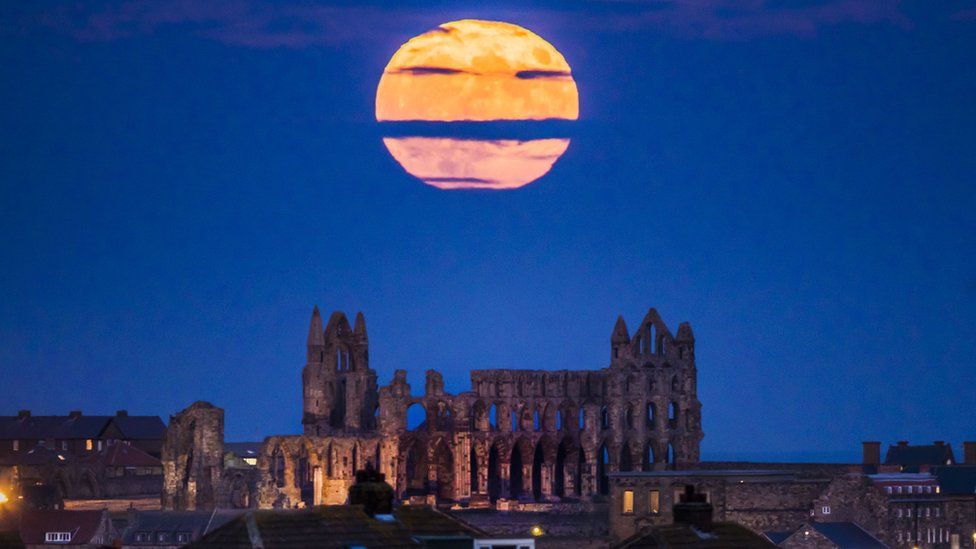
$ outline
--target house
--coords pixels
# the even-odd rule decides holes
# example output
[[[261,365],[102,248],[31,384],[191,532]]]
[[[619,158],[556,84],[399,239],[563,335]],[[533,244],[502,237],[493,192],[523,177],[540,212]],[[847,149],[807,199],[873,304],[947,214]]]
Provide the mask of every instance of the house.
[[[613,549],[668,549],[672,548],[733,549],[771,548],[776,547],[772,542],[741,525],[731,522],[713,522],[713,506],[706,501],[705,493],[697,493],[693,486],[687,485],[678,502],[673,505],[673,523],[664,525],[654,525],[648,526],[618,544],[612,545]]]
[[[121,536],[122,540],[122,547],[134,549],[141,548],[166,549],[174,549],[194,542],[212,531],[221,527],[229,521],[239,516],[242,512],[230,510],[216,510],[212,511],[131,511],[128,515],[124,531]]]
[[[896,471],[910,473],[924,473],[935,467],[955,464],[955,460],[952,450],[951,445],[942,441],[936,441],[930,445],[911,445],[906,441],[899,441],[895,446],[890,444],[881,471]]]
[[[117,536],[107,511],[26,510],[22,510],[20,521],[20,538],[27,549],[37,548],[74,547],[85,548],[89,547],[93,548],[113,544]]]
[[[28,410],[22,410],[15,416],[0,416],[0,459],[26,451],[40,445],[59,452],[67,457],[88,455],[101,449],[107,440],[123,440],[158,458],[160,454],[166,426],[158,416],[130,416],[126,410],[120,410],[113,416],[86,416],[80,411],[72,411],[66,416],[35,416]]]
[[[780,548],[797,549],[815,548],[820,549],[885,549],[889,547],[871,535],[854,522],[809,522],[802,525],[798,529],[784,537],[773,533],[767,535],[768,539],[782,539],[777,544]]]

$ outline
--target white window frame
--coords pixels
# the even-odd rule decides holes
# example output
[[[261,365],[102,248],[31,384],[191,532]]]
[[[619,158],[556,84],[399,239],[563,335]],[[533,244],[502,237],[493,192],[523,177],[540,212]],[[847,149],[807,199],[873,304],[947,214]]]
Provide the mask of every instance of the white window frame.
[[[823,515],[827,515],[831,514],[831,507],[828,505],[824,505],[821,510]]]
[[[67,543],[71,541],[72,536],[71,532],[45,532],[45,543]]]

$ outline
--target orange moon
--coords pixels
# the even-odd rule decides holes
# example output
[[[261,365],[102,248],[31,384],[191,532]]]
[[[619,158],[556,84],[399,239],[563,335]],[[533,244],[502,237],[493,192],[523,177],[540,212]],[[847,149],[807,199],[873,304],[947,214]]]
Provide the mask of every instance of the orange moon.
[[[504,121],[578,120],[579,115],[578,91],[569,65],[558,50],[539,36],[521,26],[497,21],[461,20],[445,24],[413,38],[399,48],[385,68],[377,89],[375,105],[377,121],[388,123],[404,122],[465,123]],[[570,144],[567,138],[520,140],[516,138],[493,140],[445,137],[385,137],[384,143],[394,158],[411,174],[429,184],[442,189],[482,188],[508,189],[521,187],[545,175]]]

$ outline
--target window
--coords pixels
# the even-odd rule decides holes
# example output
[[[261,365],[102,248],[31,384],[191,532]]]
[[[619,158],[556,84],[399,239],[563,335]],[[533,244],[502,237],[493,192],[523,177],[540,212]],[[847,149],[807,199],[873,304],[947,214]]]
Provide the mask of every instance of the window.
[[[19,451],[20,445],[20,441],[18,440],[13,440],[12,443],[12,450],[15,452]]]
[[[61,447],[62,451],[67,451],[68,449],[68,441],[66,440],[62,440],[61,443]]]
[[[896,493],[898,494],[902,494],[902,486],[897,486],[896,489]]]
[[[71,532],[45,532],[45,542],[57,542],[62,543],[71,541]]]
[[[822,506],[822,514],[827,515],[828,515],[831,513],[831,509],[829,505],[826,505]]]
[[[893,491],[892,486],[887,486],[886,485],[885,490],[887,494],[892,494]]]
[[[912,486],[908,486],[907,489],[907,493],[912,495],[914,487]]]
[[[148,532],[137,532],[135,536],[135,540],[138,542],[147,542],[151,540],[151,534]]]
[[[634,514],[634,492],[631,490],[626,490],[623,492],[622,509],[622,514]]]
[[[913,509],[909,508],[907,510],[907,516],[908,518],[912,518],[912,510]]]
[[[86,451],[92,451],[94,446],[93,441],[92,439],[87,439],[85,443],[85,447]]]
[[[97,447],[98,451],[101,451],[102,449],[102,440],[98,440],[97,443]]]
[[[649,494],[649,513],[655,515],[660,513],[660,492],[657,490],[651,490]]]
[[[157,542],[164,543],[168,543],[170,540],[170,533],[166,532],[161,532],[157,533]]]
[[[897,518],[903,518],[903,509],[899,508],[897,510]]]
[[[176,534],[176,539],[177,543],[190,543],[191,539],[190,533],[186,532],[181,532]]]

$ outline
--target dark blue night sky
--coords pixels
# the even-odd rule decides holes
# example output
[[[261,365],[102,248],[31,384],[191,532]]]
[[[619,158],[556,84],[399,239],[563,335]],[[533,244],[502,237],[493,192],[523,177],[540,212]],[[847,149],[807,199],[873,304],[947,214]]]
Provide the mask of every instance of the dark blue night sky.
[[[961,442],[976,437],[976,186],[976,4],[837,0],[833,1],[616,2],[507,4],[406,2],[396,6],[205,2],[92,4],[2,3],[0,18],[0,414],[115,411],[167,416],[199,399],[225,407],[229,441],[301,430],[300,374],[311,307],[366,313],[373,365],[385,385],[395,369],[407,369],[415,393],[422,393],[424,370],[439,369],[452,392],[468,389],[468,370],[482,368],[592,369],[609,363],[609,335],[619,313],[634,327],[652,305],[672,328],[687,319],[695,329],[704,432],[703,458],[857,459],[861,439]],[[505,192],[436,190],[407,175],[386,152],[373,113],[374,88],[388,59],[402,42],[443,22],[466,17],[505,20],[534,30],[565,54],[580,88],[580,115],[569,150],[548,175],[523,189]]]

